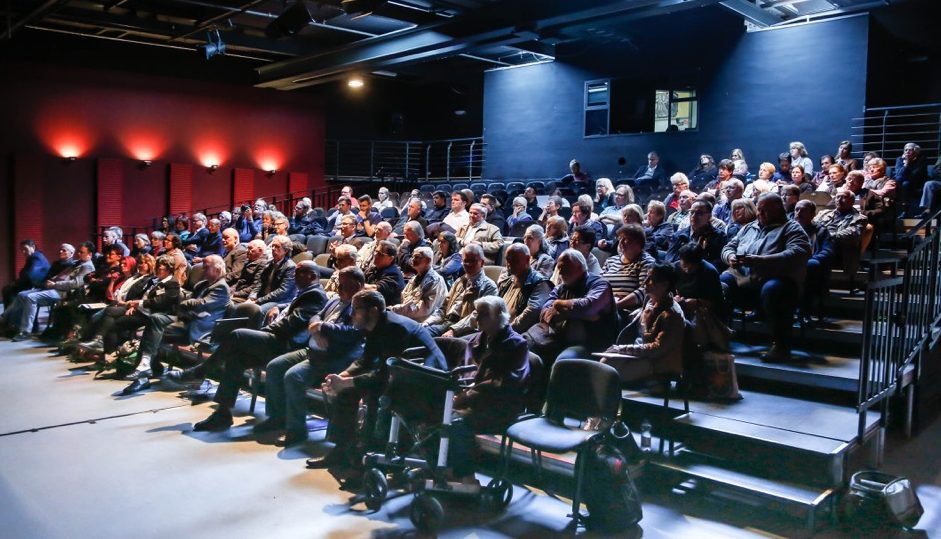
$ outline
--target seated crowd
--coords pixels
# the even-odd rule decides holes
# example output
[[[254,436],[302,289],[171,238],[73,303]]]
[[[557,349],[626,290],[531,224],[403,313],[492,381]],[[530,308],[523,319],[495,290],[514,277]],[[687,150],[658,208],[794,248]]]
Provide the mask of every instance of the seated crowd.
[[[790,361],[793,317],[817,315],[833,268],[855,268],[867,235],[893,224],[901,210],[937,210],[941,180],[930,180],[917,146],[908,144],[890,179],[884,159],[868,154],[862,164],[851,157],[851,144],[842,142],[836,156],[824,156],[817,174],[803,144],[794,142],[775,164],[764,162],[752,176],[740,149],[717,163],[707,154],[689,174],[666,174],[655,151],[633,177],[617,183],[603,177],[595,181],[595,197],[584,193],[591,178],[574,159],[567,176],[541,194],[531,185],[519,192],[414,191],[398,202],[384,186],[376,200],[346,188],[329,212],[312,208],[309,199],[298,200],[290,217],[268,207],[263,199],[211,218],[199,213],[163,219],[158,230],[135,236],[129,249],[118,226],[104,232],[100,254],[93,243],[64,244],[51,264],[30,239],[19,243],[26,262],[16,279],[3,288],[4,309],[0,321],[15,341],[30,338],[41,306],[54,307],[43,337],[101,354],[100,369],[117,368],[119,346],[140,339],[125,394],[147,389],[153,380],[186,386],[217,373],[216,410],[193,430],[227,430],[245,369],[265,369],[266,420],[254,426],[257,433],[279,433],[281,445],[306,441],[306,391],[320,386],[330,404],[328,437],[337,447],[324,458],[308,461],[311,467],[355,463],[366,447],[388,373],[385,360],[413,346],[425,347],[425,365],[445,369],[465,364],[477,367],[472,386],[456,397],[455,410],[468,432],[500,431],[523,409],[518,390],[532,383],[526,356],[533,351],[548,366],[559,358],[588,358],[606,350],[625,383],[659,383],[683,371],[689,388],[710,396],[707,377],[700,376],[704,352],[727,353],[731,312],[738,310],[767,325],[770,341],[765,361]],[[212,332],[217,321],[234,314],[258,323],[220,335],[210,356],[182,370],[164,366],[160,344],[193,344]],[[303,256],[307,236],[327,237],[326,259]],[[356,430],[359,402],[367,403],[364,428]],[[441,350],[445,342],[462,348],[456,360]],[[467,443],[454,443],[453,452],[468,453]],[[634,194],[648,194],[644,210]]]

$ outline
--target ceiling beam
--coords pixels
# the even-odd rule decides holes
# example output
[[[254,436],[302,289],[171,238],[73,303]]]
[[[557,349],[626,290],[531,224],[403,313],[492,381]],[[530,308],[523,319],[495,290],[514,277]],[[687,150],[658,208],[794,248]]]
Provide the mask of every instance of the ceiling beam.
[[[193,29],[174,36],[169,40],[171,42],[188,37],[203,30],[206,30],[210,27],[217,21],[228,18],[232,16],[244,13],[257,5],[268,0],[253,0],[232,11],[227,10],[222,13],[199,22]]]
[[[40,20],[69,1],[67,0],[46,0],[24,16],[12,23],[8,22],[7,28],[0,35],[0,39],[11,39],[17,30],[32,22]]]
[[[596,0],[575,2],[568,0],[514,0],[489,5],[452,18],[411,29],[366,39],[320,53],[256,68],[259,87],[293,89],[318,84],[318,80],[353,71],[371,71],[391,66],[442,58],[489,46],[506,45],[514,46],[539,39],[539,32],[580,22],[603,20],[639,9],[661,9],[689,3],[697,5],[715,2],[719,0]],[[660,11],[644,11],[650,15]]]
[[[741,16],[747,21],[761,27],[767,27],[781,22],[783,19],[764,9],[746,0],[725,0],[719,3],[725,8]]]

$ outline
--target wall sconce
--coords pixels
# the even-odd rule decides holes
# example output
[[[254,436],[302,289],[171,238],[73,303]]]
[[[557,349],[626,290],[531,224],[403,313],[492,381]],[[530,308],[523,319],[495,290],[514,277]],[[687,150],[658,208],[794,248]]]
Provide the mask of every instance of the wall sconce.
[[[218,170],[219,166],[218,164],[213,164],[208,167],[207,166],[207,170],[210,174]]]
[[[275,169],[271,169],[267,171],[267,176],[271,177],[275,175],[277,172],[277,170]]]
[[[69,156],[63,157],[63,161],[65,164],[69,164],[76,161],[77,157],[73,155],[74,156]]]
[[[141,160],[139,164],[139,168],[141,169],[145,169],[152,165],[153,161],[151,160]]]

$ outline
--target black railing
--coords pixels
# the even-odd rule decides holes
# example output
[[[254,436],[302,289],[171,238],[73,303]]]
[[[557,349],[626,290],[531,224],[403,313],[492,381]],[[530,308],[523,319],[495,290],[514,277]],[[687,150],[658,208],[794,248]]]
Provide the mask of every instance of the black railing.
[[[325,151],[325,169],[327,178],[334,181],[373,181],[378,180],[388,182],[445,181],[470,181],[480,179],[485,158],[485,145],[481,137],[430,141],[407,141],[327,140]]]
[[[900,156],[905,145],[910,142],[918,144],[921,148],[921,153],[929,163],[934,162],[941,153],[941,103],[933,103],[919,105],[866,108],[862,116],[853,119],[852,133],[851,138],[854,144],[854,154],[859,157],[870,151],[876,152],[891,165]]]
[[[885,426],[888,398],[902,390],[907,370],[915,373],[910,383],[916,383],[922,360],[930,345],[933,330],[941,321],[941,230],[938,225],[941,215],[940,210],[922,220],[904,236],[914,245],[904,260],[904,271],[901,277],[880,278],[881,272],[871,272],[877,278],[869,283],[866,290],[864,322],[862,332],[857,409],[859,413],[859,436],[864,436],[867,411],[878,406],[882,410],[881,425]]]

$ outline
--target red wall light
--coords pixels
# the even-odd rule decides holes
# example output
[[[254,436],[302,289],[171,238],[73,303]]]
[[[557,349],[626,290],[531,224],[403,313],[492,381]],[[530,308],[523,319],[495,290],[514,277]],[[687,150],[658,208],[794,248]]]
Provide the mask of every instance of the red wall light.
[[[279,170],[284,163],[283,152],[272,148],[265,148],[255,153],[254,160],[259,168],[267,172]]]
[[[140,161],[151,161],[157,159],[163,152],[167,145],[164,138],[154,133],[144,132],[132,132],[123,137],[123,143],[129,154],[136,159]]]
[[[210,168],[214,166],[218,168],[228,155],[224,146],[219,141],[213,140],[197,143],[196,148],[196,158],[205,167]]]

